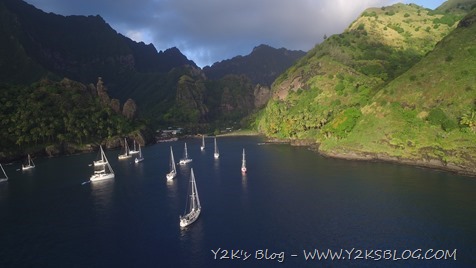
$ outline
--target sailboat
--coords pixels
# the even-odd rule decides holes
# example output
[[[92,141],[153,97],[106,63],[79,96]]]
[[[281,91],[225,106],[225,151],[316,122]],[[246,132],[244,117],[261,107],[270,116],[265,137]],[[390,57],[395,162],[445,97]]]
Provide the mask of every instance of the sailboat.
[[[129,148],[126,137],[124,140],[125,140],[124,147],[125,150],[124,154],[122,154],[118,155],[118,159],[124,159],[131,158],[131,156]]]
[[[243,147],[242,160],[241,172],[244,174],[247,172],[246,164],[245,155],[245,150]]]
[[[179,217],[180,219],[180,227],[183,228],[191,224],[196,221],[199,216],[201,211],[201,207],[198,194],[193,168],[191,170],[191,175],[189,185],[189,195],[187,198],[187,204],[185,210],[184,215]]]
[[[35,167],[35,165],[31,158],[30,154],[28,154],[28,162],[27,164],[23,164],[22,166],[22,170],[26,170],[31,169]]]
[[[176,175],[176,166],[172,149],[172,147],[170,147],[171,158],[170,159],[170,171],[166,176],[167,180],[172,180]]]
[[[90,177],[90,181],[96,181],[103,180],[107,179],[114,178],[114,172],[111,167],[104,152],[101,146],[101,158],[104,159],[105,163],[104,165],[99,166],[99,169],[95,170],[93,175]]]
[[[202,135],[202,144],[200,148],[202,152],[203,150],[204,152],[205,146],[204,135]]]
[[[139,146],[139,150],[136,149],[136,142],[134,139],[133,143],[133,147],[134,149],[129,151],[129,154],[136,154],[140,152],[140,143]]]
[[[99,155],[100,153],[100,159],[96,161],[93,161],[93,165],[95,166],[99,166],[104,165],[107,163],[103,156],[104,156],[102,145],[100,145],[100,150]]]
[[[182,158],[179,162],[180,165],[185,165],[193,161],[191,160],[193,159],[188,158],[187,144],[185,142],[184,158]]]
[[[135,163],[138,163],[144,160],[144,158],[143,158],[140,144],[139,143],[139,148],[138,153],[139,153],[138,157],[135,158]]]
[[[214,158],[217,159],[218,159],[220,155],[219,152],[217,144],[216,138],[215,136],[214,143]]]
[[[3,167],[0,163],[0,167],[3,172],[2,178],[1,176],[0,178],[0,182],[6,182],[8,181],[8,177],[4,169],[3,168]]]

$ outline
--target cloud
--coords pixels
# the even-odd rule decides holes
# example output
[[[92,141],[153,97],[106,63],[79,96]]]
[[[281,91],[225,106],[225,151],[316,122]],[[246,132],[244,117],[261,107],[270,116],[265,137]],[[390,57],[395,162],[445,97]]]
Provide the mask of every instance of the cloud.
[[[159,51],[172,47],[177,47],[190,59],[195,61],[200,66],[209,65],[215,62],[251,52],[252,48],[260,44],[267,44],[278,48],[283,47],[290,49],[310,50],[316,43],[322,42],[323,36],[342,32],[367,7],[378,7],[393,4],[397,0],[361,0],[357,1],[343,0],[221,0],[94,0],[28,0],[26,1],[45,11],[66,15],[101,15],[114,29],[136,41],[152,42]]]

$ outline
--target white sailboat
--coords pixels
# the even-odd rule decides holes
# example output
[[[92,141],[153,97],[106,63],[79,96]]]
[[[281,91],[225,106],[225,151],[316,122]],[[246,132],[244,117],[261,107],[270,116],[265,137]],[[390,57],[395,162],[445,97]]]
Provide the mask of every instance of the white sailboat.
[[[124,147],[125,151],[124,154],[122,154],[118,155],[118,159],[124,159],[131,158],[130,150],[127,142],[127,140],[125,137],[124,141],[125,139]]]
[[[8,181],[8,177],[4,169],[3,168],[3,167],[0,163],[0,167],[3,172],[3,173],[2,177],[0,177],[0,183],[2,182],[6,182]]]
[[[185,210],[184,215],[179,217],[180,219],[180,227],[183,228],[191,224],[196,221],[199,216],[201,211],[201,207],[197,189],[193,168],[191,170],[191,176],[189,184],[189,195],[187,198],[187,204]]]
[[[191,162],[192,162],[192,158],[191,160],[188,156],[187,145],[185,142],[184,156],[181,160],[180,158],[179,164],[181,165],[185,165]]]
[[[99,168],[93,172],[95,173],[90,177],[90,181],[97,181],[114,178],[114,172],[111,167],[104,152],[101,147],[101,152],[102,156],[101,156],[105,161],[106,164],[104,165],[99,166]]]
[[[139,146],[139,150],[136,149],[136,142],[134,139],[133,144],[133,150],[130,150],[129,153],[132,154],[136,154],[140,152],[140,143]]]
[[[244,174],[247,172],[246,163],[245,154],[245,150],[243,147],[242,160],[241,172]]]
[[[140,144],[139,143],[139,148],[138,153],[139,153],[138,157],[135,158],[135,163],[138,163],[144,160],[144,158],[143,158]]]
[[[104,160],[104,155],[102,145],[100,145],[100,149],[99,153],[100,155],[100,159],[96,161],[93,161],[93,165],[95,166],[99,166],[104,165],[107,163],[105,159]]]
[[[32,159],[31,158],[30,154],[28,154],[28,162],[27,164],[23,164],[22,166],[22,170],[26,170],[31,169],[35,167],[35,165]]]
[[[170,151],[171,155],[170,162],[170,171],[166,176],[167,180],[171,180],[175,177],[177,172],[176,171],[176,166],[172,149],[171,145],[170,147]]]
[[[202,152],[203,150],[204,152],[205,146],[204,135],[202,135],[202,144],[200,148]]]
[[[216,137],[214,139],[214,158],[217,159],[218,159],[220,155],[219,152],[217,144]]]

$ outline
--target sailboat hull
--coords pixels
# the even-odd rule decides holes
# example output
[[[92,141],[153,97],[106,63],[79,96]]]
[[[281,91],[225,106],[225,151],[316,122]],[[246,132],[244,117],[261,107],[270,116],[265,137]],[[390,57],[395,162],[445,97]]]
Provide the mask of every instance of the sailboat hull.
[[[135,163],[138,163],[143,161],[145,159],[143,158],[135,158]]]
[[[22,166],[22,170],[28,170],[34,168],[34,166]]]
[[[179,162],[180,165],[185,165],[193,161],[191,160],[193,159],[181,159]]]
[[[110,179],[114,178],[114,174],[110,173],[111,174],[95,174],[91,176],[90,181],[98,181],[103,180]]]
[[[186,227],[191,224],[195,222],[198,218],[200,214],[201,210],[201,208],[199,208],[197,209],[192,211],[184,216],[181,216],[180,219],[180,227],[182,228]]]
[[[176,173],[175,171],[171,171],[170,173],[166,174],[167,181],[168,180],[173,180],[174,177],[175,179]]]
[[[98,160],[100,161],[93,161],[93,165],[96,166],[102,166],[107,164],[108,163],[102,160]]]

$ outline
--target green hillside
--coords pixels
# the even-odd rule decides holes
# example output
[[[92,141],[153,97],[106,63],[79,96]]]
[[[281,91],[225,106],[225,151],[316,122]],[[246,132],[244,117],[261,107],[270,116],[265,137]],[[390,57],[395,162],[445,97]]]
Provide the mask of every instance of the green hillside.
[[[300,61],[274,82],[273,89],[274,97],[257,119],[256,126],[259,130],[269,136],[287,139],[303,139],[317,142],[322,153],[336,157],[391,160],[452,169],[476,174],[476,137],[474,133],[474,107],[476,98],[474,54],[475,34],[471,15],[464,19],[455,31],[461,15],[448,12],[443,14],[412,5],[397,4],[390,7],[368,9],[341,34],[330,37],[311,51]]]
[[[67,79],[58,82],[43,80],[28,86],[12,86],[0,85],[0,130],[0,159],[13,159],[26,153],[35,154],[58,154],[63,152],[72,153],[76,151],[91,150],[91,144],[107,142],[113,147],[117,146],[117,139],[126,136],[139,136],[139,132],[134,132],[143,129],[143,124],[135,119],[135,105],[132,100],[128,101],[121,110],[120,102],[116,99],[111,100],[107,93],[107,89],[103,86],[101,81],[95,86],[91,84],[87,86],[78,82]]]

